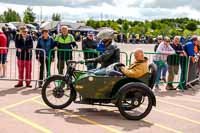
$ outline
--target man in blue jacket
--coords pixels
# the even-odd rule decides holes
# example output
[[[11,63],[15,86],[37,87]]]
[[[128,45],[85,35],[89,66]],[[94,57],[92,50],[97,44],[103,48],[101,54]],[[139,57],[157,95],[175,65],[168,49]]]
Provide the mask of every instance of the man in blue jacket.
[[[50,67],[51,63],[49,64],[48,60],[50,56],[50,62],[53,61],[54,61],[54,54],[53,50],[51,53],[49,52],[55,47],[54,45],[54,41],[52,37],[50,35],[49,37],[48,29],[42,29],[42,35],[43,36],[39,37],[37,45],[37,47],[35,48],[42,49],[46,52],[44,53],[43,51],[39,50],[36,51],[36,58],[40,63],[40,73],[39,80],[40,80],[39,84],[39,88],[41,88],[43,83],[42,81],[44,78],[44,67],[46,63],[47,78],[49,75],[50,77]],[[50,55],[48,54],[50,54],[52,54]]]
[[[199,45],[198,44],[198,38],[199,37],[195,36],[193,37],[192,37],[191,41],[187,42],[184,48],[188,56],[190,56],[195,57],[196,53],[195,52],[195,46]]]
[[[189,71],[188,69],[189,73],[188,81],[191,81],[195,79],[197,74],[196,73],[196,65],[198,61],[198,58],[197,53],[199,52],[198,49],[198,38],[197,36],[193,36],[191,40],[192,41],[190,41],[186,44],[184,48],[185,50],[185,51],[190,58],[191,60],[190,59]]]

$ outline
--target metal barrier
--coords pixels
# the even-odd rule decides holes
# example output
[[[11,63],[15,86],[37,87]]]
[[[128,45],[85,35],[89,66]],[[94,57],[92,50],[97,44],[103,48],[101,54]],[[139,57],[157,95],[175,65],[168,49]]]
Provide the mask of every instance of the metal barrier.
[[[65,74],[66,72],[66,61],[69,60],[82,60],[94,58],[99,56],[101,53],[94,50],[77,50],[63,49],[59,49],[57,50],[51,50],[49,54],[48,61],[49,69],[48,71],[49,75],[60,74]],[[88,63],[84,64],[78,64],[76,69],[78,70],[85,71],[89,69],[94,69],[98,67],[99,67],[100,64],[91,63],[87,64]],[[128,65],[128,54],[124,52],[120,52],[120,62],[124,63],[124,64]],[[53,53],[54,55],[55,53],[55,59],[53,63],[51,57]]]
[[[26,60],[26,58],[31,59],[30,66],[31,71],[25,71],[24,73],[29,73],[31,78],[28,80],[36,82],[36,86],[38,82],[43,82],[48,76],[56,74],[64,74],[66,71],[66,62],[62,62],[63,67],[60,65],[59,60],[81,60],[98,57],[101,53],[93,50],[70,50],[60,49],[56,51],[52,49],[47,57],[45,50],[41,49],[31,49],[24,54],[20,55],[20,51],[15,48],[0,48],[0,65],[5,63],[7,67],[6,72],[4,77],[0,75],[0,80],[15,81],[26,81],[24,78],[20,80],[20,74],[22,70],[19,70],[20,64],[19,59]],[[156,55],[160,58],[166,58],[165,62],[160,61],[158,65],[168,65],[168,70],[167,68],[168,73],[165,75],[168,79],[167,84],[178,84],[179,88],[183,90],[184,86],[188,85],[192,87],[192,83],[200,80],[200,59],[198,62],[194,63],[191,62],[190,58],[177,55],[172,55],[169,56],[157,53],[151,53],[145,52],[145,55],[148,59],[148,64],[155,63]],[[133,63],[134,59],[133,57],[134,53],[132,52],[130,55],[130,60],[128,60],[128,54],[124,52],[120,52],[120,62],[127,65]],[[95,68],[99,66],[99,64],[79,64],[77,66],[77,70],[85,71],[89,68]],[[1,54],[8,50],[7,57],[3,54]],[[195,72],[194,76],[191,78],[193,72]],[[24,69],[24,65],[21,61],[21,63]],[[171,64],[169,58],[171,56]],[[165,82],[160,82],[161,85]],[[32,54],[26,54],[30,52]],[[192,70],[196,71],[191,72]],[[35,58],[38,57],[38,59]]]
[[[194,59],[193,61],[194,57],[189,57],[188,67],[187,76],[187,81],[186,85],[191,87],[192,89],[193,87],[193,83],[198,82],[196,81],[200,81],[200,59],[199,59],[200,57],[198,57],[198,58],[195,62]]]
[[[129,63],[128,54],[125,52],[120,52],[120,62],[126,65],[130,64]]]
[[[27,81],[31,82],[32,81],[36,81],[35,88],[36,86],[38,81],[42,81],[44,80],[45,76],[45,75],[47,71],[43,71],[40,73],[43,73],[43,77],[39,80],[40,66],[42,61],[44,65],[46,64],[45,60],[46,56],[46,52],[44,50],[40,49],[30,49],[25,52],[23,50],[23,52],[15,48],[0,48],[0,64],[3,66],[5,60],[6,71],[5,72],[5,77],[3,76],[0,77],[0,80],[13,81]],[[44,58],[39,60],[36,59],[36,56],[39,52],[41,56],[42,54]],[[4,50],[8,51],[6,55],[2,54]],[[0,73],[1,75],[1,71]],[[3,69],[2,70],[3,72]]]
[[[182,90],[183,90],[186,85],[188,74],[188,66],[189,58],[184,56],[180,56],[175,54],[173,55],[166,55],[159,53],[144,52],[146,58],[147,56],[148,60],[148,64],[149,64],[153,63],[157,65],[158,71],[157,76],[157,80],[160,80],[156,82],[160,84],[160,85],[164,84],[164,83],[172,85],[173,84],[178,84],[177,87],[178,88]],[[133,55],[134,57],[134,53],[133,51],[130,55],[129,65],[130,64],[131,64],[135,61]],[[163,82],[160,82],[162,76],[167,80]]]

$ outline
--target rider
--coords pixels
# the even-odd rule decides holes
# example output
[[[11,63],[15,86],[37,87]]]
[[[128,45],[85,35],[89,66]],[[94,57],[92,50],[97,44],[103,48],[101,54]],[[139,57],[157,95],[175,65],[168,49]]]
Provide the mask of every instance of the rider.
[[[123,74],[130,78],[139,78],[145,75],[148,71],[148,67],[147,62],[148,60],[145,56],[144,58],[144,53],[142,49],[137,49],[134,54],[135,58],[135,62],[128,67],[129,68],[123,67],[121,67],[121,70]]]
[[[91,59],[88,59],[84,61],[87,62],[93,62],[100,63],[101,65],[100,69],[94,70],[96,75],[97,74],[104,75],[105,73],[105,68],[110,65],[112,64],[120,61],[120,49],[115,45],[113,41],[114,37],[114,35],[113,31],[109,30],[104,30],[102,31],[97,34],[97,38],[100,40],[101,40],[105,47],[105,51],[99,56],[95,58]]]

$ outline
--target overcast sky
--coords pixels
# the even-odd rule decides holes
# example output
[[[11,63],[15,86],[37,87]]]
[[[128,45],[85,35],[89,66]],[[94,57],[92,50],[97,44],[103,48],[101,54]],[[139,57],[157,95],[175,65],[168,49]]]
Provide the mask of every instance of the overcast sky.
[[[38,19],[41,12],[41,6],[42,9],[43,18],[51,17],[52,13],[60,13],[65,20],[75,21],[76,20],[83,20],[91,18],[97,19],[101,18],[102,15],[103,19],[110,19],[125,18],[135,20],[148,20],[164,18],[187,17],[195,19],[200,19],[200,4],[199,0],[101,0],[97,1],[93,0],[0,0],[0,14],[8,8],[12,8],[21,14],[23,14],[23,12],[27,6],[31,6],[36,14]]]

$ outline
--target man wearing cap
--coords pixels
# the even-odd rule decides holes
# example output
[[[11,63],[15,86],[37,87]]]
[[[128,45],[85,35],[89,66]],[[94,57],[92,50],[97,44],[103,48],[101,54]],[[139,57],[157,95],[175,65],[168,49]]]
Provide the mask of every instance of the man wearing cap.
[[[196,74],[196,67],[198,60],[198,55],[197,55],[199,51],[198,49],[198,45],[199,41],[198,40],[198,36],[193,36],[191,40],[190,42],[189,40],[188,44],[187,42],[184,48],[187,55],[188,56],[189,56],[191,60],[190,61],[189,70],[189,74],[188,81],[191,81],[195,79],[197,75]]]
[[[47,73],[46,77],[50,76],[50,68],[51,64],[50,62],[50,65],[48,61],[50,55],[50,60],[51,61],[49,62],[54,61],[54,52],[52,51],[53,52],[50,51],[54,49],[54,41],[52,37],[50,35],[49,37],[48,29],[42,29],[42,35],[43,36],[39,37],[36,48],[41,49],[42,49],[46,52],[44,53],[43,51],[39,50],[36,51],[36,58],[40,63],[40,73],[39,80],[40,80],[39,84],[39,88],[41,88],[43,83],[42,81],[44,78],[44,73],[45,63],[46,65],[46,69]],[[51,52],[51,56],[50,54],[49,56],[50,53]]]
[[[68,27],[66,26],[62,26],[61,29],[61,34],[57,35],[55,39],[56,49],[62,49],[62,50],[58,50],[58,55],[57,53],[58,58],[58,62],[57,66],[59,74],[63,74],[64,65],[68,60],[72,60],[72,50],[73,48],[77,48],[77,45],[73,36],[74,35],[69,34],[68,31]],[[61,51],[63,50],[67,50],[65,51]]]
[[[184,48],[186,53],[187,53],[188,56],[192,57],[192,62],[195,63],[196,57],[197,59],[196,55],[198,52],[198,37],[197,36],[193,36],[191,40],[190,42],[189,40],[188,44],[187,42]]]
[[[84,40],[83,38],[82,45],[82,50],[86,50],[85,52],[84,53],[84,59],[86,59],[84,60],[93,58],[97,57],[97,53],[88,51],[87,50],[94,50],[97,48],[97,42],[94,38],[94,33],[93,31],[89,31],[87,34],[87,36]],[[95,69],[97,65],[97,63],[86,63],[87,69],[88,70]]]
[[[7,47],[7,41],[8,41],[6,36],[2,30],[0,28],[0,48],[1,46],[0,53],[0,75],[1,73],[0,77],[3,78],[6,76],[6,67],[7,53],[8,52]]]
[[[14,86],[17,87],[21,87],[23,86],[24,74],[24,70],[26,74],[25,78],[26,82],[26,87],[31,87],[29,88],[33,87],[30,85],[31,81],[32,63],[32,50],[31,50],[33,47],[33,40],[31,36],[29,35],[28,34],[28,29],[26,27],[22,26],[21,28],[20,26],[20,34],[17,35],[15,39],[15,45],[17,50],[16,54],[18,61],[17,59],[18,69],[19,81],[17,85]]]
[[[120,62],[120,49],[115,45],[113,41],[114,35],[113,31],[108,30],[104,30],[100,32],[99,32],[97,36],[97,38],[99,38],[101,40],[105,47],[105,51],[99,56],[95,58],[86,60],[86,62],[93,62],[100,63],[101,65],[100,69],[95,72],[97,74],[101,73],[99,74],[105,74],[105,72],[103,68],[105,68],[110,65],[117,62]]]

